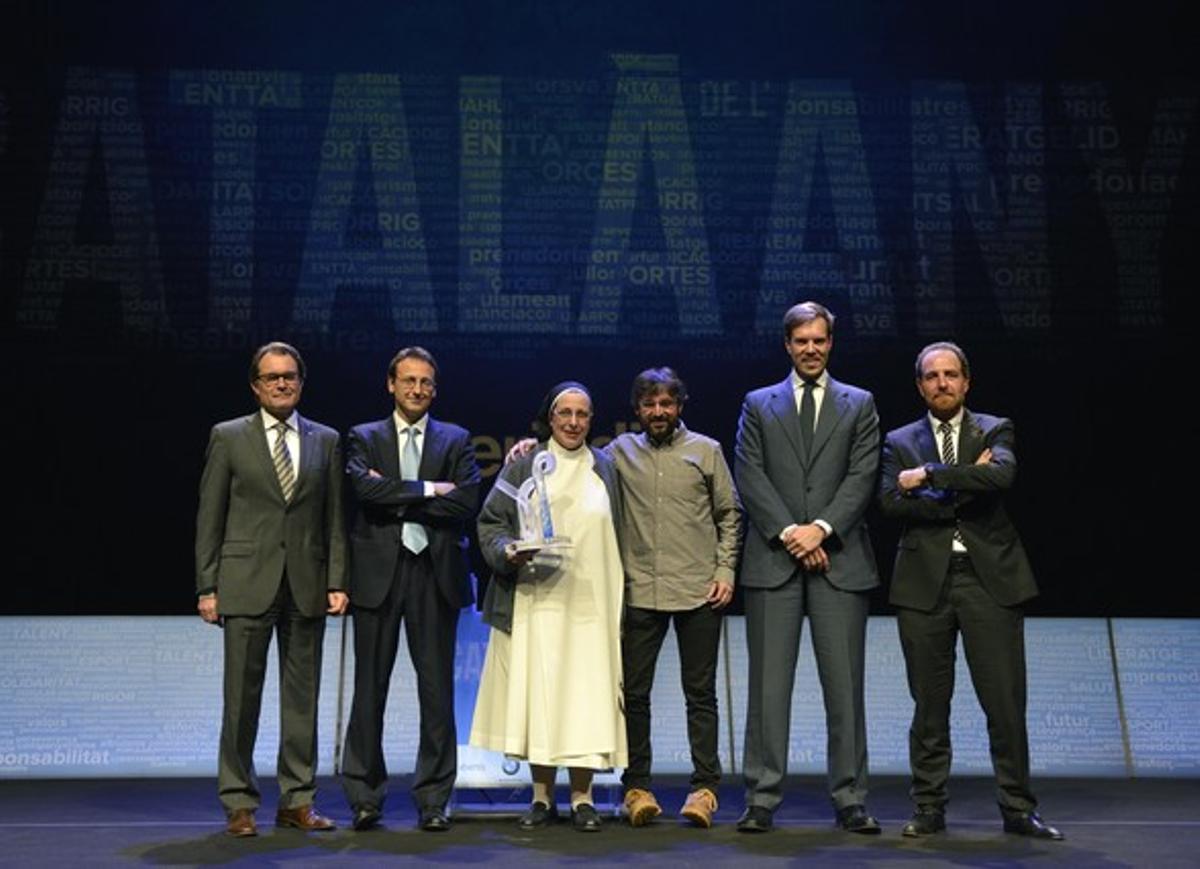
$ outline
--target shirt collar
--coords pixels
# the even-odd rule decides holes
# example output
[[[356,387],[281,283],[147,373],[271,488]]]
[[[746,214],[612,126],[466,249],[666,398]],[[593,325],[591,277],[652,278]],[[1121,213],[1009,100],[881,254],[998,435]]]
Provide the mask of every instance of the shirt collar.
[[[424,415],[414,423],[410,424],[407,420],[394,410],[392,415],[394,424],[398,434],[403,434],[407,429],[411,428],[416,429],[419,435],[424,436],[428,423],[429,418],[428,413]]]
[[[790,374],[790,380],[792,388],[794,392],[800,391],[803,387],[803,380],[793,367]],[[827,388],[829,377],[827,369],[823,369],[820,375],[813,381],[816,387],[823,389]]]
[[[956,437],[962,425],[964,414],[964,408],[960,407],[959,411],[950,419],[946,421],[951,424],[952,432]],[[927,415],[932,431],[937,435],[939,432],[939,428],[943,421],[935,417],[930,411]]]
[[[260,414],[264,427],[268,431],[274,431],[274,426],[281,422],[277,418],[268,413],[265,409],[260,408]],[[298,413],[294,410],[287,419],[283,421],[288,427],[292,431],[298,432]]]

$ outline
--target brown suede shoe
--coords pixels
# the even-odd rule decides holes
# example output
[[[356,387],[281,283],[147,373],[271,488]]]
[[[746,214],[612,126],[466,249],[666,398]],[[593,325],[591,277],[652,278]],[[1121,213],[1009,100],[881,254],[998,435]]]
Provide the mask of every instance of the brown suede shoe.
[[[681,816],[697,826],[707,828],[711,827],[713,815],[718,807],[718,800],[713,792],[705,788],[700,788],[689,794],[680,812]]]
[[[232,837],[252,837],[257,835],[257,829],[253,810],[246,808],[232,810],[228,817],[226,829],[226,834]]]
[[[636,827],[644,826],[660,815],[662,811],[654,796],[650,791],[638,788],[631,788],[626,791],[624,799],[624,806],[631,826]]]
[[[328,831],[336,828],[333,822],[317,813],[310,804],[289,809],[280,808],[277,812],[276,819],[276,826],[283,827],[289,827],[306,831]]]

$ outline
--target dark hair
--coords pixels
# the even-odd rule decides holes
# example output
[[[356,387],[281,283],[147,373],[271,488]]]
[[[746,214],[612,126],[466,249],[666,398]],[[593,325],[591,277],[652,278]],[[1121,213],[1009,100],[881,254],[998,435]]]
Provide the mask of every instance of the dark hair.
[[[686,385],[671,367],[663,367],[646,369],[637,375],[634,380],[631,391],[631,400],[633,407],[637,408],[642,398],[664,390],[682,405],[687,399]]]
[[[783,320],[783,327],[785,340],[790,340],[793,329],[820,318],[826,321],[828,335],[833,336],[835,317],[832,312],[820,303],[813,301],[805,301],[792,306],[785,314]]]
[[[565,391],[580,391],[586,395],[590,403],[592,402],[591,394],[587,387],[576,381],[567,380],[559,383],[552,387],[543,399],[536,417],[531,426],[538,440],[545,441],[551,437],[550,416],[553,405],[558,397]]]
[[[917,381],[923,377],[923,361],[926,356],[936,351],[948,351],[954,353],[959,360],[964,378],[970,380],[970,367],[966,354],[957,344],[947,341],[938,341],[925,346],[917,355],[915,365],[915,374]]]
[[[296,362],[301,382],[306,379],[306,366],[298,350],[290,344],[278,341],[273,341],[259,347],[252,356],[249,371],[249,379],[252,384],[259,378],[259,365],[263,357],[269,354],[290,355]]]
[[[414,345],[402,348],[393,356],[389,364],[388,371],[389,380],[395,380],[396,368],[401,361],[408,358],[415,358],[425,362],[433,368],[436,380],[438,372],[438,366],[432,354],[423,347]]]

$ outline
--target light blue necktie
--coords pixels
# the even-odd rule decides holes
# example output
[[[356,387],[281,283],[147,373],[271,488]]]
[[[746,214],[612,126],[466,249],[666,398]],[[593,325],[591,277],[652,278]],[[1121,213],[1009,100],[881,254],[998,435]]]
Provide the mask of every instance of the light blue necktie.
[[[410,426],[405,430],[407,438],[401,452],[401,476],[403,480],[418,480],[420,457],[416,439],[417,430]],[[402,527],[402,540],[406,548],[414,554],[419,554],[428,546],[428,534],[424,526],[418,523],[410,522],[405,522]]]

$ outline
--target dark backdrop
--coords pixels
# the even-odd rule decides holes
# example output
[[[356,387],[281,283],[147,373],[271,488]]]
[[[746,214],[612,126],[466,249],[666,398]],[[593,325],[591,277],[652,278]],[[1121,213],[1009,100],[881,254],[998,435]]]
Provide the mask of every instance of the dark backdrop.
[[[1200,615],[1191,592],[1189,495],[1198,478],[1190,451],[1193,258],[1200,220],[1197,112],[1200,90],[1181,4],[1056,3],[514,2],[96,4],[11,2],[0,13],[0,328],[8,383],[2,453],[8,460],[6,613],[190,613],[192,526],[204,444],[212,422],[252,410],[244,373],[251,348],[274,337],[297,343],[310,365],[302,412],[339,428],[389,412],[383,370],[396,346],[423,343],[442,366],[436,413],[474,431],[489,481],[503,446],[523,433],[545,387],[566,376],[586,381],[598,396],[597,436],[629,425],[628,382],[642,366],[671,363],[690,383],[687,423],[731,446],[743,392],[786,375],[778,318],[792,301],[816,297],[839,314],[831,372],[874,391],[885,430],[919,414],[911,361],[924,342],[951,337],[969,350],[975,374],[969,405],[1016,419],[1021,469],[1012,505],[1044,590],[1031,611],[1049,615]],[[872,528],[886,575],[896,535],[872,513]]]

